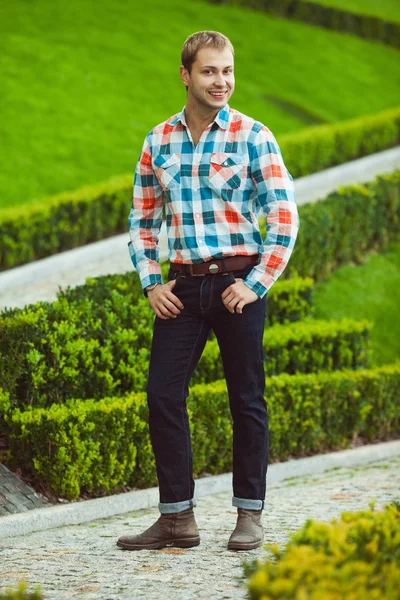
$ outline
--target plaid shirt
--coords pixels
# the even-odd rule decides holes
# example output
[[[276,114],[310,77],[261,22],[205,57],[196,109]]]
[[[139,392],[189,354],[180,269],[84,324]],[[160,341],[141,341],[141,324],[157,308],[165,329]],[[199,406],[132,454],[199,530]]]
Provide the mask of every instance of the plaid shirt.
[[[163,283],[159,264],[158,237],[162,223],[164,202],[168,238],[169,258],[171,262],[187,264],[236,255],[259,255],[259,261],[243,282],[260,297],[264,296],[283,271],[293,250],[299,226],[293,179],[285,167],[279,147],[271,131],[262,124],[230,108],[226,105],[206,129],[195,147],[185,120],[184,110],[153,129],[146,137],[134,176],[133,203],[129,216],[130,241],[128,245],[134,267],[138,271],[143,288],[154,283]],[[261,237],[258,222],[260,210],[265,214],[267,221],[267,232],[265,241]]]

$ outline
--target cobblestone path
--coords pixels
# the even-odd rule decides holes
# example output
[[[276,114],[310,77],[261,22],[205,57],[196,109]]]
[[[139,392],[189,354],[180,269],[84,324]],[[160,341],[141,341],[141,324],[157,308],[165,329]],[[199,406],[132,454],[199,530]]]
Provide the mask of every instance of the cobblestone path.
[[[104,600],[124,599],[137,600],[173,599],[177,600],[247,598],[243,579],[242,560],[265,557],[265,549],[236,553],[226,551],[226,542],[236,522],[236,511],[231,507],[231,494],[222,493],[200,499],[196,512],[201,538],[201,545],[193,549],[170,549],[134,552],[121,550],[115,544],[117,537],[124,533],[136,533],[149,526],[158,516],[157,509],[144,510],[75,526],[63,527],[0,541],[0,591],[4,591],[8,585],[16,586],[19,580],[24,579],[28,582],[30,591],[36,583],[41,585],[45,598],[53,600],[70,600],[74,598]],[[371,500],[376,500],[376,510],[391,501],[400,499],[400,457],[389,460],[370,463],[361,467],[332,469],[320,475],[287,479],[280,483],[268,486],[266,508],[263,518],[266,542],[286,543],[290,534],[310,518],[327,522],[344,512],[367,508]]]

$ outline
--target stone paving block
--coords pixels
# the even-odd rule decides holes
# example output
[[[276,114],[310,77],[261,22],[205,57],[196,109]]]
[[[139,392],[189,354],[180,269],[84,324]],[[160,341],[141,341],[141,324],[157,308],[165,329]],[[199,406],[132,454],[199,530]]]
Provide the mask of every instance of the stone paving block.
[[[49,505],[48,501],[43,499],[29,486],[17,477],[3,465],[0,464],[0,515],[14,514],[18,512],[22,512]]]

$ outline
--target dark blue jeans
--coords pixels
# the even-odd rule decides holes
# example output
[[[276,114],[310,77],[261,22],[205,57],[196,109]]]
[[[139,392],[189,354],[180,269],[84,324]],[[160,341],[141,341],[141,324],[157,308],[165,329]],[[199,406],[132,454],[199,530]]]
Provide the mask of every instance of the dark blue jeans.
[[[265,323],[267,296],[243,307],[243,314],[231,314],[222,303],[221,293],[238,278],[244,279],[252,269],[251,265],[242,270],[223,274],[200,277],[179,275],[173,293],[183,302],[184,308],[178,317],[165,320],[155,317],[147,391],[150,433],[156,464],[160,495],[159,509],[163,513],[179,512],[195,505],[192,469],[192,452],[186,403],[190,378],[203,352],[209,334],[212,329],[218,341],[226,379],[233,422],[233,505],[241,508],[252,509],[264,509],[269,440],[267,405],[264,396],[265,382],[262,340]],[[177,273],[169,271],[169,280],[177,277]]]

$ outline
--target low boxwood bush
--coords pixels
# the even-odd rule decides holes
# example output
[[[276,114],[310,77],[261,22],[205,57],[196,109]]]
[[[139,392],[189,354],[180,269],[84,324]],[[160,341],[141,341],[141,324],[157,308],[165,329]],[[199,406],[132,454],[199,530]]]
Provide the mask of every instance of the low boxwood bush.
[[[301,177],[395,146],[400,142],[400,106],[380,113],[330,125],[321,125],[311,126],[298,133],[288,134],[279,138],[279,144],[287,167],[293,178]]]
[[[294,274],[311,276],[316,282],[327,276],[340,266],[352,262],[358,264],[362,263],[367,251],[383,251],[390,242],[400,242],[400,170],[388,175],[380,176],[368,184],[342,187],[322,200],[299,207],[301,223],[297,241],[290,260],[282,276],[284,280]]]
[[[73,192],[68,192],[23,206],[0,210],[0,270],[19,265],[120,233],[127,232],[127,222],[132,193],[132,175],[127,175],[93,186],[87,186]],[[305,131],[280,138],[280,146],[287,166],[294,179],[397,145],[400,138],[400,107],[374,115],[336,124],[311,127]]]
[[[86,285],[60,292],[58,301],[53,303],[39,303],[19,309],[6,310],[0,319],[0,385],[5,391],[12,392],[14,404],[44,406],[70,398],[101,397],[130,390],[137,391],[145,388],[154,315],[141,291],[140,284],[137,276],[130,272],[123,275],[112,275],[88,280]],[[305,317],[311,309],[312,280],[295,278],[291,281],[279,282],[274,286],[268,310],[269,322],[287,321],[292,319]]]
[[[265,329],[263,342],[265,361],[264,367],[267,375],[274,375],[285,372],[291,374],[316,372],[320,370],[357,369],[368,367],[370,350],[369,334],[372,324],[366,320],[358,321],[350,319],[344,319],[340,321],[328,321],[308,319],[286,325],[276,325]],[[207,383],[224,377],[224,373],[217,340],[213,338],[207,345],[193,375],[192,383]]]
[[[42,258],[127,231],[127,212],[130,206],[132,191],[132,174],[114,178],[95,185],[83,187],[75,191],[63,193],[21,206],[4,209],[0,212],[0,270]]]
[[[398,503],[386,505],[381,511],[374,511],[375,505],[373,501],[369,506],[370,510],[361,510],[354,513],[344,511],[339,519],[334,519],[329,523],[317,522],[309,519],[297,532],[290,534],[290,540],[282,549],[276,544],[268,544],[264,547],[273,554],[273,560],[258,561],[245,565],[245,573],[248,577],[247,586],[251,600],[337,600],[341,599],[362,600],[398,600],[400,587],[400,511]]]
[[[400,23],[388,21],[376,16],[353,12],[337,7],[304,0],[208,0],[214,3],[248,7],[261,10],[286,18],[290,18],[314,25],[354,35],[363,38],[380,41],[398,48],[400,47]]]
[[[0,600],[43,600],[44,597],[41,591],[40,585],[35,587],[35,591],[31,592],[27,592],[27,582],[21,582],[16,589],[11,588],[13,587],[8,587],[5,592],[0,590]]]
[[[9,393],[12,406],[27,407],[47,407],[54,403],[61,403],[70,398],[100,398],[145,389],[150,355],[153,315],[149,309],[147,299],[143,297],[134,304],[127,303],[123,297],[115,293],[110,300],[95,309],[89,300],[79,304],[70,304],[64,299],[52,305],[38,305],[26,308],[11,317],[0,320],[0,384],[5,392]],[[366,321],[345,320],[330,323],[310,319],[288,325],[275,325],[265,329],[264,346],[266,357],[266,374],[303,371],[310,372],[323,368],[360,368],[368,365],[369,331],[371,324]],[[206,349],[193,377],[193,382],[209,382],[224,377],[217,342],[214,338],[208,342]]]
[[[270,325],[276,323],[281,323],[297,321],[311,315],[312,311],[313,286],[314,282],[310,277],[299,277],[294,274],[290,279],[277,281],[270,290],[268,294],[268,306],[266,323]],[[126,302],[133,304],[143,297],[143,293],[138,275],[132,271],[122,274],[115,274],[102,276],[95,278],[88,278],[84,284],[73,288],[69,287],[59,291],[57,295],[58,300],[65,299],[76,304],[88,300],[93,303],[93,310],[102,305],[112,297],[116,292],[126,298]],[[168,262],[161,265],[164,282],[167,281],[167,275],[169,268]],[[19,309],[8,309],[3,311],[3,316],[16,314]]]
[[[127,484],[136,487],[147,487],[156,483],[155,471],[148,430],[145,393],[139,393],[120,398],[107,398],[100,400],[73,400],[46,409],[40,408],[9,411],[6,416],[8,422],[10,447],[7,463],[33,475],[48,485],[53,492],[72,500],[84,492],[97,495],[120,490]],[[393,433],[400,433],[400,418],[397,401],[400,396],[400,363],[372,370],[327,372],[305,375],[278,375],[267,380],[265,394],[270,418],[270,459],[285,460],[289,457],[348,447],[358,437],[368,441],[387,439]],[[188,406],[194,455],[193,462],[194,475],[228,472],[232,466],[232,432],[228,398],[225,381],[191,387]]]

